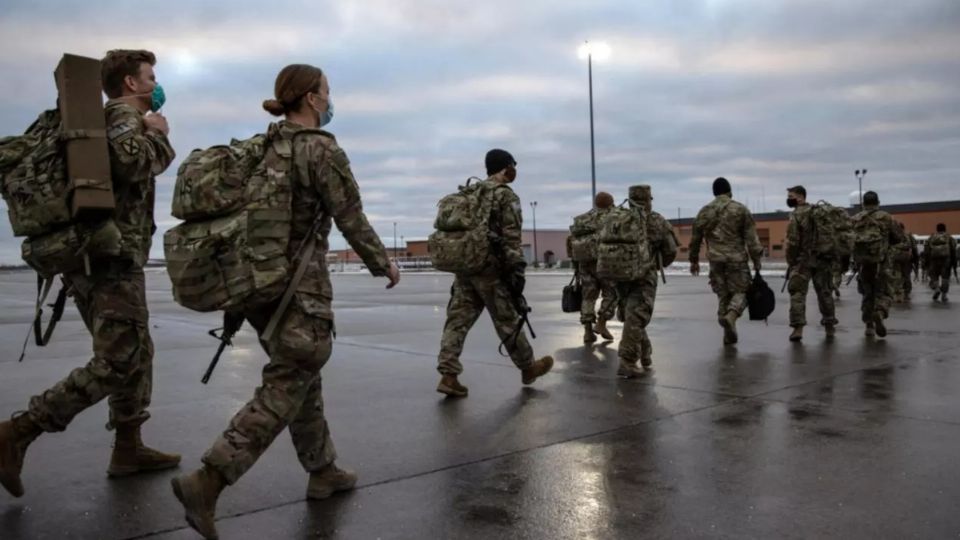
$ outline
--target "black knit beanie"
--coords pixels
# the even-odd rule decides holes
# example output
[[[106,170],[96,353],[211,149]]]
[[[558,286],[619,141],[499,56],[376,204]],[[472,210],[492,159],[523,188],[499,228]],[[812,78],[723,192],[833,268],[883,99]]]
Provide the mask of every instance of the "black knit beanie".
[[[714,181],[712,189],[714,196],[718,196],[724,194],[730,194],[732,190],[729,181],[723,177],[719,177]]]

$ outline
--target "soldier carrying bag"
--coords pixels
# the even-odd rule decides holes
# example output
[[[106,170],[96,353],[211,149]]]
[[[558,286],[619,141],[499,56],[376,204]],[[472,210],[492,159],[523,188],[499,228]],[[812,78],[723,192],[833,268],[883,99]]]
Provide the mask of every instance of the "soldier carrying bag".
[[[756,271],[746,294],[749,319],[753,321],[762,320],[766,322],[769,316],[775,310],[776,299],[774,293],[760,274],[760,272]]]
[[[610,210],[604,217],[600,226],[597,262],[597,275],[600,279],[616,282],[636,281],[642,279],[653,267],[647,240],[646,216],[640,207],[625,208],[621,206]]]
[[[578,263],[589,263],[597,260],[598,252],[598,216],[596,212],[592,211],[576,216],[573,223],[569,228],[571,233],[570,250],[570,255],[572,260]]]
[[[933,259],[941,259],[945,260],[950,258],[951,254],[950,245],[950,237],[944,233],[936,233],[927,240],[929,257]]]
[[[869,210],[864,214],[860,215],[853,223],[853,259],[858,265],[866,263],[878,263],[884,260],[886,254],[887,244],[886,231],[872,218],[876,210]]]
[[[464,186],[459,186],[457,191],[442,198],[437,204],[438,210],[434,225],[435,231],[428,238],[428,249],[434,269],[461,275],[474,275],[486,269],[491,255],[493,244],[489,227],[489,221],[492,211],[493,189],[478,178],[470,177]]]

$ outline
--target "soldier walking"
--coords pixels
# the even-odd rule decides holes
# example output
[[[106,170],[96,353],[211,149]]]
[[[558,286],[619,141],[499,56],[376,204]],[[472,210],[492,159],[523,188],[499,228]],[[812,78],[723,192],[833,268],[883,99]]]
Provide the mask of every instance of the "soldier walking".
[[[930,288],[934,291],[933,300],[948,303],[947,294],[949,290],[951,270],[956,268],[958,260],[957,241],[948,234],[944,223],[938,223],[936,227],[936,233],[926,240],[924,248],[924,256],[927,261]]]
[[[876,336],[885,337],[887,333],[884,321],[888,316],[890,306],[892,302],[888,267],[892,264],[889,254],[891,245],[897,245],[904,241],[902,230],[889,214],[879,209],[879,198],[876,192],[869,191],[863,194],[863,210],[853,217],[854,239],[854,261],[858,266],[858,290],[862,294],[861,313],[862,320],[865,324],[865,336],[870,337]]]
[[[442,375],[436,391],[454,397],[466,397],[469,389],[457,380],[463,369],[460,358],[468,332],[485,309],[489,312],[494,326],[512,361],[521,372],[523,384],[528,385],[552,369],[554,361],[550,355],[534,360],[533,350],[518,322],[520,314],[515,306],[516,297],[521,296],[525,285],[525,262],[521,244],[522,218],[520,200],[509,185],[517,178],[516,162],[511,154],[502,149],[493,149],[484,157],[488,177],[479,188],[486,197],[490,197],[489,235],[495,248],[485,269],[477,274],[455,276],[442,335],[437,370]]]
[[[214,520],[217,499],[225,486],[234,484],[249,470],[282,430],[289,429],[300,462],[309,475],[306,494],[309,499],[324,499],[339,491],[353,489],[358,475],[335,465],[336,454],[323,408],[321,370],[331,356],[333,326],[332,289],[326,263],[327,239],[334,223],[374,276],[386,276],[392,289],[400,280],[399,269],[389,261],[386,250],[363,212],[359,189],[344,153],[331,133],[316,130],[331,121],[333,108],[326,75],[317,67],[299,64],[285,67],[275,79],[275,98],[262,103],[266,112],[286,118],[268,129],[269,136],[280,138],[292,146],[292,158],[270,153],[266,159],[293,159],[288,169],[295,172],[281,180],[292,183],[291,237],[288,249],[291,261],[320,216],[317,247],[285,313],[280,314],[279,323],[269,340],[260,339],[269,359],[253,398],[241,408],[202,458],[203,467],[172,480],[173,491],[186,510],[186,521],[205,538],[217,538]],[[262,337],[282,300],[278,299],[268,304],[243,310],[243,315]],[[313,130],[311,135],[295,136],[305,130]]]
[[[103,89],[109,99],[105,106],[106,123],[115,206],[114,220],[121,234],[119,256],[91,259],[89,275],[82,271],[64,275],[64,280],[92,337],[93,357],[86,366],[76,369],[51,388],[31,398],[26,412],[15,414],[11,421],[0,422],[0,483],[16,498],[24,493],[20,476],[26,449],[41,433],[63,431],[77,414],[108,396],[109,408],[108,429],[116,429],[116,437],[107,473],[112,477],[171,468],[179,464],[181,456],[157,451],[144,445],[141,438],[141,425],[148,420],[152,388],[152,364],[154,349],[149,330],[143,267],[149,254],[154,226],[155,178],[169,166],[175,155],[168,139],[169,129],[166,119],[157,113],[165,98],[153,69],[156,59],[153,53],[143,50],[111,50],[101,62]]]
[[[820,324],[824,326],[826,337],[834,337],[837,323],[833,294],[833,272],[838,260],[834,253],[820,253],[816,248],[818,233],[822,234],[826,227],[817,227],[813,207],[806,202],[806,189],[800,185],[788,189],[787,206],[793,209],[787,229],[786,256],[790,275],[787,287],[790,295],[789,323],[793,330],[789,337],[790,341],[797,342],[803,339],[803,328],[807,323],[805,315],[806,307],[806,299],[810,282],[813,282],[821,318]]]
[[[735,344],[738,340],[736,321],[746,308],[746,294],[750,281],[748,259],[752,261],[755,271],[760,271],[763,252],[750,211],[742,204],[733,200],[730,183],[721,176],[713,182],[713,192],[715,199],[701,209],[695,219],[689,249],[690,270],[692,275],[700,275],[699,254],[701,245],[705,240],[707,244],[707,254],[710,265],[710,284],[719,301],[718,312],[718,322],[724,330],[724,345]]]
[[[606,327],[606,322],[615,316],[617,307],[617,295],[616,284],[600,279],[597,275],[597,245],[599,228],[603,218],[615,204],[613,196],[605,192],[600,192],[596,195],[593,209],[574,218],[574,224],[570,227],[571,235],[567,239],[567,251],[573,262],[575,273],[580,277],[582,285],[581,323],[584,328],[584,344],[596,343],[598,333],[604,340],[614,340],[613,336]],[[598,312],[596,308],[596,303],[602,292],[602,301]]]
[[[617,288],[624,307],[624,328],[618,352],[619,358],[618,376],[632,378],[640,375],[652,366],[652,347],[646,328],[652,317],[659,279],[662,269],[672,264],[676,256],[678,244],[671,225],[662,215],[652,210],[652,194],[650,185],[636,185],[629,188],[629,203],[630,207],[646,213],[646,232],[651,260],[655,262],[647,274],[638,281],[618,283]],[[638,358],[642,369],[637,366]]]

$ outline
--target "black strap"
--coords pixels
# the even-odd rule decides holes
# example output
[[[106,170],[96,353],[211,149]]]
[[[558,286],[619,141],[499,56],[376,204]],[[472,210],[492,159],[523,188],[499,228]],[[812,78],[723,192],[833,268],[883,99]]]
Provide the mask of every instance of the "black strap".
[[[53,278],[45,279],[38,274],[37,279],[37,296],[34,320],[32,324],[32,329],[25,338],[20,357],[18,361],[22,362],[25,356],[25,352],[31,332],[34,336],[36,345],[41,348],[49,343],[56,325],[62,317],[65,306],[67,293],[67,286],[63,284],[53,304],[49,304],[53,309],[48,325],[44,331],[43,324],[43,304],[46,300],[53,285]]]

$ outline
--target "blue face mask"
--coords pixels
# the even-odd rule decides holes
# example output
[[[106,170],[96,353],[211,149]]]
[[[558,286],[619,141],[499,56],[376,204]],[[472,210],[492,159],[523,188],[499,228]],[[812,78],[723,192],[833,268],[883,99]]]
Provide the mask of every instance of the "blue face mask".
[[[165,93],[162,86],[157,83],[151,94],[151,111],[156,112],[160,110],[164,105],[166,100]]]
[[[319,126],[322,127],[328,124],[332,119],[334,115],[334,105],[332,99],[328,97],[328,106],[326,111],[320,114]]]

